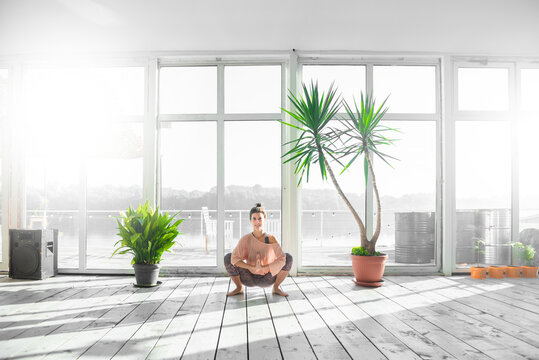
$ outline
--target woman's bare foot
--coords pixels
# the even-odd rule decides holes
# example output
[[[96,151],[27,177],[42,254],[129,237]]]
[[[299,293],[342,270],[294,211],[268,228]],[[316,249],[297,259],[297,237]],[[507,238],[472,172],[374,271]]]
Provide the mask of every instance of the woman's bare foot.
[[[274,286],[272,293],[275,294],[286,297],[287,295],[288,297],[288,294],[282,291],[280,288],[275,288]]]
[[[238,294],[242,294],[243,293],[242,288],[242,287],[238,288],[237,288],[230,292],[225,295],[228,296],[233,296]]]

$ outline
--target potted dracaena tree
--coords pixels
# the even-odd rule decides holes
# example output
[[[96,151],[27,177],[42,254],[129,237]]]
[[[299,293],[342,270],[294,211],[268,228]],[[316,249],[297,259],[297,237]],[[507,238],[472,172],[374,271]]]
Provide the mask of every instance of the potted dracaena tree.
[[[298,125],[280,121],[284,124],[298,130],[298,137],[282,146],[292,147],[282,156],[287,158],[283,163],[295,162],[295,173],[299,175],[298,187],[305,176],[307,183],[311,166],[318,164],[323,181],[329,176],[338,193],[352,214],[359,228],[361,246],[352,248],[351,256],[356,284],[368,286],[381,286],[387,255],[376,252],[376,243],[379,237],[381,228],[381,205],[371,158],[375,156],[387,163],[390,156],[381,152],[379,146],[392,144],[394,140],[387,138],[384,134],[394,130],[380,123],[388,109],[385,105],[387,97],[378,108],[371,94],[362,94],[359,105],[354,100],[354,108],[338,97],[332,84],[326,93],[320,93],[317,83],[312,82],[309,88],[303,83],[303,91],[297,98],[291,91],[288,97],[292,107],[291,111],[281,109],[298,122]],[[339,164],[342,168],[341,174],[349,168],[358,158],[362,158],[365,176],[365,188],[367,184],[367,177],[371,176],[377,210],[376,227],[373,236],[368,239],[365,224],[340,187],[330,161]],[[342,125],[339,129],[329,126],[331,120],[335,120],[342,105],[345,109],[348,118],[337,119]]]
[[[183,221],[183,219],[174,219],[179,214],[170,215],[166,212],[161,214],[158,208],[152,209],[147,201],[146,205],[140,204],[136,210],[130,207],[117,219],[120,239],[114,246],[118,246],[111,255],[128,253],[134,256],[131,263],[134,268],[136,281],[136,286],[144,287],[149,286],[156,286],[158,283],[157,279],[159,274],[161,257],[165,251],[170,252],[171,247],[176,244],[175,238],[179,235],[178,227]]]

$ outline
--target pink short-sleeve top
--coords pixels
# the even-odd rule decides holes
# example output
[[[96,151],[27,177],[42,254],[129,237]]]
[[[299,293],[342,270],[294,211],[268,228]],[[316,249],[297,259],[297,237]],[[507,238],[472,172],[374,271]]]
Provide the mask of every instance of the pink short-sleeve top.
[[[243,236],[239,241],[232,253],[231,262],[233,265],[240,261],[244,261],[248,264],[253,266],[256,265],[257,259],[260,256],[261,265],[264,266],[268,265],[272,276],[277,275],[286,262],[286,256],[277,242],[267,244],[256,239],[252,233],[250,233]]]

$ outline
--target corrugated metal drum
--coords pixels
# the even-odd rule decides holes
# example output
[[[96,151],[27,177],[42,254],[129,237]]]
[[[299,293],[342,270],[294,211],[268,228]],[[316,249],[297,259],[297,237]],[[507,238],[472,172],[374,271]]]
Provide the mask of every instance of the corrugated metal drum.
[[[432,263],[434,259],[435,225],[435,212],[395,212],[395,262],[407,264],[425,264]]]
[[[486,231],[487,235],[485,240],[486,244],[485,249],[485,264],[497,265],[504,265],[511,264],[511,247],[509,244],[511,241],[511,213],[509,209],[492,210],[489,215],[488,228]]]
[[[499,264],[511,264],[511,248],[509,244],[511,240],[511,213],[509,209],[479,209],[477,210],[459,210],[457,213],[457,251],[456,262],[470,264],[478,263],[494,265]],[[485,243],[484,254],[480,253],[478,260],[476,252],[473,248],[477,242],[474,238],[481,238]]]

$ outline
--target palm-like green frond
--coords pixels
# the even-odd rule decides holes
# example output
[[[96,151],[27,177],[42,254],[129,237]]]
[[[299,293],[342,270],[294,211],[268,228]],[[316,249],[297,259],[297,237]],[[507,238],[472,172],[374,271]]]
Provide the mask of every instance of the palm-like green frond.
[[[330,132],[325,130],[330,120],[334,119],[341,106],[340,96],[336,95],[337,90],[331,85],[327,93],[319,93],[318,83],[312,82],[309,87],[304,83],[302,87],[303,92],[297,97],[291,92],[288,97],[292,106],[292,111],[282,109],[300,124],[299,126],[282,121],[281,123],[299,130],[299,134],[298,138],[287,143],[284,145],[291,145],[291,149],[282,156],[286,159],[283,163],[294,162],[295,166],[295,173],[300,175],[298,185],[300,184],[305,176],[308,183],[311,165],[318,163],[322,178],[327,179],[325,160],[326,154],[332,158],[337,159],[334,154],[333,145],[335,138]]]
[[[343,103],[348,119],[343,119],[340,121],[344,129],[336,132],[337,136],[341,141],[341,147],[338,156],[350,158],[341,173],[348,169],[356,160],[361,155],[373,154],[391,167],[389,159],[398,160],[394,157],[384,153],[379,150],[379,146],[392,144],[396,140],[386,137],[384,133],[398,130],[382,125],[380,122],[388,110],[386,106],[387,98],[377,107],[375,100],[371,94],[367,93],[366,95],[362,93],[359,106],[354,99],[354,109],[345,101]],[[364,158],[364,166],[365,178],[367,181],[368,173],[367,160]]]

